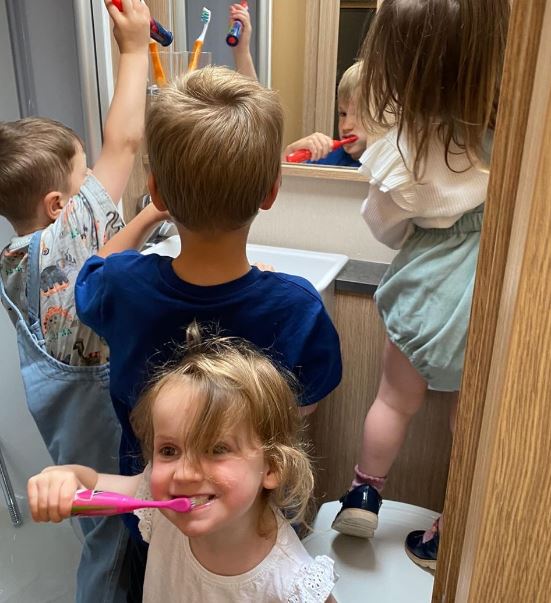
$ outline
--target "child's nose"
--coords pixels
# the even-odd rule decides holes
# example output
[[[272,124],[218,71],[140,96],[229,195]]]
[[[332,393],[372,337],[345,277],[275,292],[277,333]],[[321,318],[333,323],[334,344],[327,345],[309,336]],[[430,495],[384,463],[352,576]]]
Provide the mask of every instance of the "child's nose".
[[[343,130],[348,131],[350,131],[354,129],[355,125],[355,120],[351,117],[347,115],[344,119],[343,124]]]
[[[174,475],[174,479],[190,482],[193,481],[199,481],[203,479],[203,473],[200,464],[191,460],[186,458],[182,458],[178,464]]]

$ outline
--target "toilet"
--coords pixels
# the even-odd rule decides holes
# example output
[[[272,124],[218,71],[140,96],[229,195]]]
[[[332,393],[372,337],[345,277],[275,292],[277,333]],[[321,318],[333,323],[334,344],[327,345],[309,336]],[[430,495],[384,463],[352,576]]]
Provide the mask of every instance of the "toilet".
[[[335,570],[339,577],[334,589],[333,594],[338,603],[429,603],[431,599],[434,577],[432,573],[417,566],[409,559],[404,550],[404,541],[410,531],[430,528],[438,513],[406,503],[384,500],[379,515],[379,526],[373,538],[369,540],[341,534],[331,529],[331,524],[341,505],[337,500],[322,505],[312,527],[314,531],[302,541],[311,556],[327,555],[335,561]]]

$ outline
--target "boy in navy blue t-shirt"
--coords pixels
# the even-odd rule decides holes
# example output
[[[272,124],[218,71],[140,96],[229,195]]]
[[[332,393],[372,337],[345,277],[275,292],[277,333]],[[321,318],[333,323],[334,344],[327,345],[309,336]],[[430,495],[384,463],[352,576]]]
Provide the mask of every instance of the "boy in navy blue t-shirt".
[[[174,259],[154,254],[143,255],[135,251],[120,252],[116,236],[85,264],[77,279],[76,296],[79,318],[107,341],[110,349],[111,395],[123,432],[120,454],[121,472],[126,475],[141,472],[139,446],[128,418],[153,366],[165,362],[185,339],[186,326],[194,320],[213,325],[225,334],[247,338],[296,375],[302,387],[301,405],[307,414],[338,385],[341,378],[341,359],[338,335],[315,288],[304,278],[251,268],[245,251],[249,229],[259,209],[270,209],[279,190],[283,116],[277,94],[251,79],[223,67],[210,67],[193,72],[162,89],[153,101],[147,118],[146,133],[151,173],[148,182],[153,204],[160,210],[167,210],[177,227],[181,241],[181,253]]]

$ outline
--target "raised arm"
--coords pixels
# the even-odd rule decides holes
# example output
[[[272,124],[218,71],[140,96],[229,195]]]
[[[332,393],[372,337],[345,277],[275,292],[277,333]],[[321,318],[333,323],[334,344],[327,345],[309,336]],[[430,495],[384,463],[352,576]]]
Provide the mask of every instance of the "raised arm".
[[[250,51],[250,42],[252,31],[252,27],[248,9],[237,3],[230,5],[230,19],[242,21],[243,29],[238,45],[232,48],[233,52],[236,70],[241,74],[250,77],[254,79],[258,79]]]
[[[144,130],[146,90],[148,69],[149,11],[146,5],[139,0],[122,0],[123,12],[119,11],[109,0],[104,0],[114,25],[114,35],[120,51],[118,71],[114,94],[104,126],[104,141],[100,156],[93,168],[93,172],[115,202],[120,199],[128,181],[133,165],[135,155],[140,146]]]
[[[153,203],[150,203],[134,218],[105,244],[97,253],[98,256],[105,258],[112,254],[132,249],[139,250],[147,239],[154,227],[165,220],[170,220],[169,212],[160,211],[155,207]]]

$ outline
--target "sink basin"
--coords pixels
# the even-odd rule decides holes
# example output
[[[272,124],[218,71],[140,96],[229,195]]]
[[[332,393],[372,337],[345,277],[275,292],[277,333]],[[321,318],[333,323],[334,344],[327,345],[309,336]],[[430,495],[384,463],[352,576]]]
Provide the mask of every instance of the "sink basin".
[[[344,255],[285,248],[247,244],[247,257],[252,264],[259,262],[273,266],[275,271],[300,276],[306,279],[317,289],[327,309],[330,314],[334,311],[334,280],[349,259]],[[180,252],[180,241],[178,236],[173,236],[146,249],[143,253],[155,253],[175,257]]]

